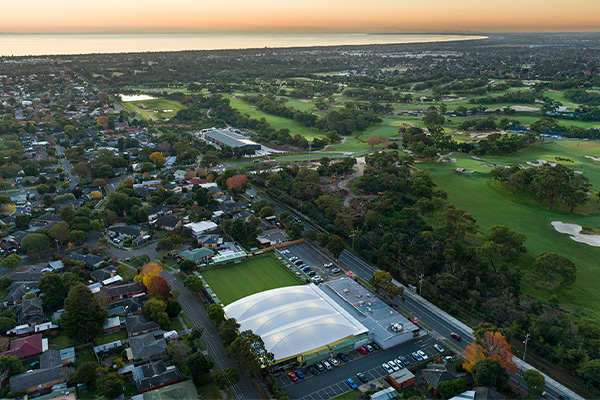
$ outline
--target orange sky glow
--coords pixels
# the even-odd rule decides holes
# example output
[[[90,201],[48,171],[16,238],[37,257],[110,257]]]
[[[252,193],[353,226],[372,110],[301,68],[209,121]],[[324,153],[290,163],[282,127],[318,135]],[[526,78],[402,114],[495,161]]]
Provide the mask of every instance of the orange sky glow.
[[[87,32],[118,33],[132,32],[157,33],[252,31],[380,31],[392,32],[430,31],[596,31],[600,30],[600,0],[572,0],[566,3],[562,0],[506,0],[499,2],[479,0],[236,0],[207,1],[203,0],[111,0],[98,1],[80,0],[30,0],[26,2],[12,1],[3,5],[0,15],[0,32],[31,33],[83,33]]]

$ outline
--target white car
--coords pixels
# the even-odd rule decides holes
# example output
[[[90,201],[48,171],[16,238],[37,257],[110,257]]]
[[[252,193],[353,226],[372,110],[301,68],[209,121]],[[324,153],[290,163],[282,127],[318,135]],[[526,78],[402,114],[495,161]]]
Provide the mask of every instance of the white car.
[[[337,367],[339,365],[339,361],[334,358],[330,358],[328,361],[335,367]]]
[[[382,367],[386,372],[386,373],[391,374],[395,371],[386,363],[384,363],[383,362]]]
[[[388,361],[388,365],[395,371],[398,371],[400,369],[398,365],[392,360],[390,361]]]
[[[424,360],[428,359],[428,357],[426,353],[422,350],[418,350],[417,352]]]
[[[328,268],[334,265],[332,264],[334,263],[328,262],[330,263],[325,263],[324,262],[323,267]]]
[[[442,353],[445,351],[443,347],[442,347],[438,344],[437,343],[432,346],[439,352]]]
[[[323,366],[328,370],[332,369],[332,367],[330,363],[326,360],[322,361]]]

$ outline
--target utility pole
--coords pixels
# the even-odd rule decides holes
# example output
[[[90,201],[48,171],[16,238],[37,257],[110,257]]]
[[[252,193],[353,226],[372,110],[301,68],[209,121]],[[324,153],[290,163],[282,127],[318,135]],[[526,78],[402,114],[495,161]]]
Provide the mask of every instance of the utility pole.
[[[527,345],[530,335],[531,334],[526,334],[525,340],[523,342],[525,346],[524,345],[524,350],[523,361],[525,362],[526,353]]]
[[[424,279],[424,274],[422,273],[420,274],[419,275],[419,293],[420,297],[422,293],[422,283]]]
[[[354,251],[354,246],[356,231],[356,229],[354,229],[350,232],[352,232],[350,236],[352,237],[352,251]]]

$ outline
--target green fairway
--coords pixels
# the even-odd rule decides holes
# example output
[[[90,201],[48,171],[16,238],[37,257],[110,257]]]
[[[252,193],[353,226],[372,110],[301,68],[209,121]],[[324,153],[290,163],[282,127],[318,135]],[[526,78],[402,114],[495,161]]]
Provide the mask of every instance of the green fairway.
[[[253,258],[241,263],[222,267],[218,267],[206,270],[202,272],[202,276],[225,305],[252,294],[275,288],[300,284],[300,281],[294,275],[275,259],[273,255],[262,256],[264,257]]]
[[[172,117],[180,110],[185,108],[183,105],[175,101],[158,98],[160,99],[124,102],[120,102],[119,105],[128,111],[133,112],[142,119],[157,121],[163,119],[168,119]],[[139,107],[141,105],[148,108]]]
[[[557,209],[549,211],[545,204],[540,204],[533,198],[525,194],[514,194],[489,179],[490,168],[480,167],[481,163],[492,163],[508,165],[541,159],[556,161],[556,157],[570,158],[574,163],[562,162],[573,169],[583,171],[592,184],[594,191],[600,189],[600,164],[584,157],[586,155],[600,155],[600,142],[569,141],[544,143],[536,145],[517,153],[502,157],[482,157],[480,162],[467,155],[456,153],[451,156],[457,159],[457,163],[420,163],[420,167],[430,170],[438,187],[448,192],[450,202],[472,214],[483,232],[487,233],[494,225],[504,225],[526,235],[528,255],[523,261],[523,270],[529,269],[534,258],[544,251],[552,251],[568,257],[576,263],[578,271],[576,284],[568,289],[547,290],[538,286],[526,274],[522,286],[524,292],[546,301],[553,295],[558,295],[562,307],[592,311],[600,315],[600,293],[597,289],[600,284],[600,248],[588,246],[574,241],[567,235],[556,232],[551,224],[552,220],[596,227],[600,227],[600,212],[595,201],[575,213]],[[459,174],[453,171],[457,166],[476,171],[471,174]]]
[[[223,95],[230,100],[231,106],[239,110],[243,114],[248,114],[251,118],[258,119],[265,118],[268,123],[275,129],[278,130],[284,128],[289,129],[292,136],[299,134],[309,140],[311,140],[315,137],[320,137],[324,136],[318,129],[306,127],[292,119],[271,115],[259,110],[253,105],[246,102],[236,97],[229,95]],[[237,96],[244,96],[241,94],[237,94]]]

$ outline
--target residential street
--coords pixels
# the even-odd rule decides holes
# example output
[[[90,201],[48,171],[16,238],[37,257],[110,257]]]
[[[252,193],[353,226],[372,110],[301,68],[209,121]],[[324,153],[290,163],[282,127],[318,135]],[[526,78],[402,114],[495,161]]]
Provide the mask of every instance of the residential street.
[[[183,285],[182,281],[175,277],[174,273],[164,270],[161,274],[167,281],[173,290],[177,290],[178,294],[177,299],[182,306],[184,312],[193,326],[200,326],[204,329],[202,339],[209,354],[215,363],[216,367],[220,370],[230,367],[235,367],[239,369],[240,381],[231,387],[234,396],[239,399],[259,399],[260,396],[245,373],[238,367],[235,362],[228,357],[225,349],[215,327],[208,317],[203,307],[193,294]]]

